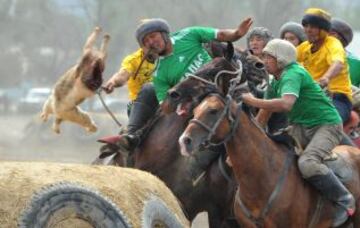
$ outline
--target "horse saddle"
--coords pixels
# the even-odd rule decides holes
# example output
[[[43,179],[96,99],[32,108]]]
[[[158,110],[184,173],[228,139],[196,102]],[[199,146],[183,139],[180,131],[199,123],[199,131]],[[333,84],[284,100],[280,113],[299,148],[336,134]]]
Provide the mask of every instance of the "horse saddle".
[[[342,183],[345,183],[351,180],[353,173],[351,166],[348,161],[344,158],[344,156],[337,152],[341,152],[341,149],[335,147],[330,155],[324,159],[324,163],[328,168],[332,170]],[[291,150],[295,151],[296,154],[300,156],[303,151],[303,149],[296,139],[289,135],[286,130],[273,134],[267,134],[269,138],[276,142],[284,145]]]

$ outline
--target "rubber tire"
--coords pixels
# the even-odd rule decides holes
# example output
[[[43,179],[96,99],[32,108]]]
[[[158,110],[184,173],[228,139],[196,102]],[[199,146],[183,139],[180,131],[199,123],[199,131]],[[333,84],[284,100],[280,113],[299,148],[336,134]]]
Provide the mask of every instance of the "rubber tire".
[[[128,220],[120,210],[108,199],[103,196],[98,192],[74,183],[65,182],[61,182],[42,188],[39,192],[35,193],[30,203],[19,218],[19,228],[40,227],[54,227],[58,222],[62,222],[66,219],[71,219],[76,218],[85,221],[94,227],[98,228],[126,228],[130,227]],[[68,215],[70,217],[63,217]]]
[[[152,196],[145,204],[143,209],[142,216],[142,228],[181,228],[183,227],[176,217],[166,205],[162,200],[154,196]]]

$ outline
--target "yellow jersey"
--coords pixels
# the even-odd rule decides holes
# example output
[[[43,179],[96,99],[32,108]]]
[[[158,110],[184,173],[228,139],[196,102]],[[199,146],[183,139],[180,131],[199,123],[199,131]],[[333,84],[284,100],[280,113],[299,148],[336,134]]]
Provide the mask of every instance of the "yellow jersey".
[[[129,74],[130,72],[130,78],[128,79],[128,83],[129,97],[131,101],[135,100],[143,84],[152,81],[152,75],[155,65],[156,64],[151,63],[146,60],[145,59],[135,79],[134,80],[134,76],[141,62],[144,55],[144,51],[140,48],[135,52],[125,57],[121,65],[121,69],[126,70]]]
[[[301,43],[297,48],[297,58],[298,62],[304,66],[310,73],[313,79],[317,81],[322,77],[329,68],[331,64],[335,61],[340,61],[344,66],[340,73],[335,77],[331,79],[328,85],[328,90],[332,93],[341,93],[346,95],[351,101],[352,97],[351,84],[345,50],[339,40],[331,36],[327,35],[320,49],[313,53],[311,52],[311,48],[312,44],[308,41]]]

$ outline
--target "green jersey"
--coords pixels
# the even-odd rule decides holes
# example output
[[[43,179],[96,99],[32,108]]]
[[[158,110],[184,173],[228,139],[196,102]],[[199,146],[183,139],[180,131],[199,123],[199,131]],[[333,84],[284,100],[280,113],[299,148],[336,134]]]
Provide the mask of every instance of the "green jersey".
[[[171,35],[171,41],[173,45],[173,49],[172,53],[166,56],[161,56],[158,60],[157,66],[153,76],[153,82],[155,89],[157,98],[160,102],[164,100],[169,89],[177,84],[181,80],[182,80],[187,73],[194,73],[203,65],[211,60],[211,58],[207,52],[203,47],[202,44],[213,40],[216,38],[217,30],[213,28],[197,27],[190,27],[179,31]]]
[[[319,125],[324,125],[341,124],[342,121],[336,109],[330,100],[321,89],[319,85],[315,82],[307,71],[303,67],[296,63],[292,63],[285,68],[279,80],[273,79],[266,93],[265,97],[269,99],[274,98],[280,98],[285,95],[295,95],[297,98],[290,112],[287,113],[290,123],[302,125],[307,127],[311,127]]]
[[[360,85],[360,58],[356,56],[349,52],[347,52],[347,60],[349,67],[349,72],[351,80],[351,84],[357,87],[359,87]]]

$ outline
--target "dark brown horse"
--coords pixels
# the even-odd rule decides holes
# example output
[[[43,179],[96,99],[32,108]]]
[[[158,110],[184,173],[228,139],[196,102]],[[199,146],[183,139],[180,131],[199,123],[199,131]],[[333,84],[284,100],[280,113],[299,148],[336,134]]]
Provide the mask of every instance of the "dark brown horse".
[[[142,136],[142,141],[133,154],[134,158],[134,167],[139,169],[148,171],[162,179],[178,198],[184,206],[184,210],[189,220],[193,220],[198,213],[203,211],[207,211],[209,215],[209,221],[210,227],[235,227],[239,226],[231,219],[232,204],[236,186],[235,181],[229,181],[229,177],[224,176],[217,162],[213,163],[208,170],[204,178],[194,187],[191,180],[189,169],[189,162],[190,158],[186,158],[180,155],[178,141],[179,137],[185,128],[189,119],[188,115],[179,116],[174,113],[168,114],[158,113],[148,124],[142,131],[146,132]],[[210,63],[204,66],[195,75],[188,78],[205,84],[206,88],[202,91],[206,94],[215,91],[219,88],[226,94],[230,79],[236,77],[239,65],[236,60],[243,57],[243,68],[263,67],[261,64],[257,65],[247,60],[243,55],[234,55],[234,51],[231,44],[225,53],[225,57],[214,58]],[[227,70],[217,77],[217,85],[210,82],[215,80],[216,75],[222,70]],[[222,163],[225,168],[225,172],[231,170]],[[119,154],[114,157],[121,160],[121,156]]]
[[[162,104],[162,110],[167,113],[181,110],[184,113],[190,115],[193,108],[208,94],[214,90],[206,81],[202,81],[194,77],[188,77],[188,78],[179,83],[168,91],[168,95]],[[234,86],[244,82],[249,83],[250,88],[253,88],[264,81],[268,81],[268,75],[262,62],[259,58],[251,54],[250,52],[237,50],[235,53],[236,59],[240,60],[242,64],[242,74],[235,79],[240,81],[233,81]],[[197,72],[198,75],[204,75],[201,77],[213,82],[215,73],[219,72],[219,68],[222,67],[222,63],[214,60],[208,64],[208,67],[204,67]],[[234,75],[231,76],[224,74],[218,77],[221,77],[221,81],[216,84],[224,89],[219,91],[223,94],[227,94],[231,80],[234,80]],[[222,44],[214,43],[212,48],[218,53],[225,48]],[[226,85],[222,85],[222,83],[226,83]]]
[[[180,138],[181,150],[182,154],[188,154],[206,141],[213,143],[226,142],[226,150],[230,159],[239,187],[235,198],[234,211],[239,224],[244,227],[330,227],[332,223],[333,204],[319,196],[318,192],[303,180],[297,168],[293,152],[269,139],[262,129],[258,127],[230,96],[225,99],[217,93],[206,97],[194,111],[194,116]],[[339,157],[343,158],[352,169],[352,173],[345,182],[346,186],[352,192],[359,207],[360,187],[360,151],[356,148],[345,146],[340,146],[335,148]],[[360,210],[358,209],[347,224],[352,223],[354,227],[360,227]]]

